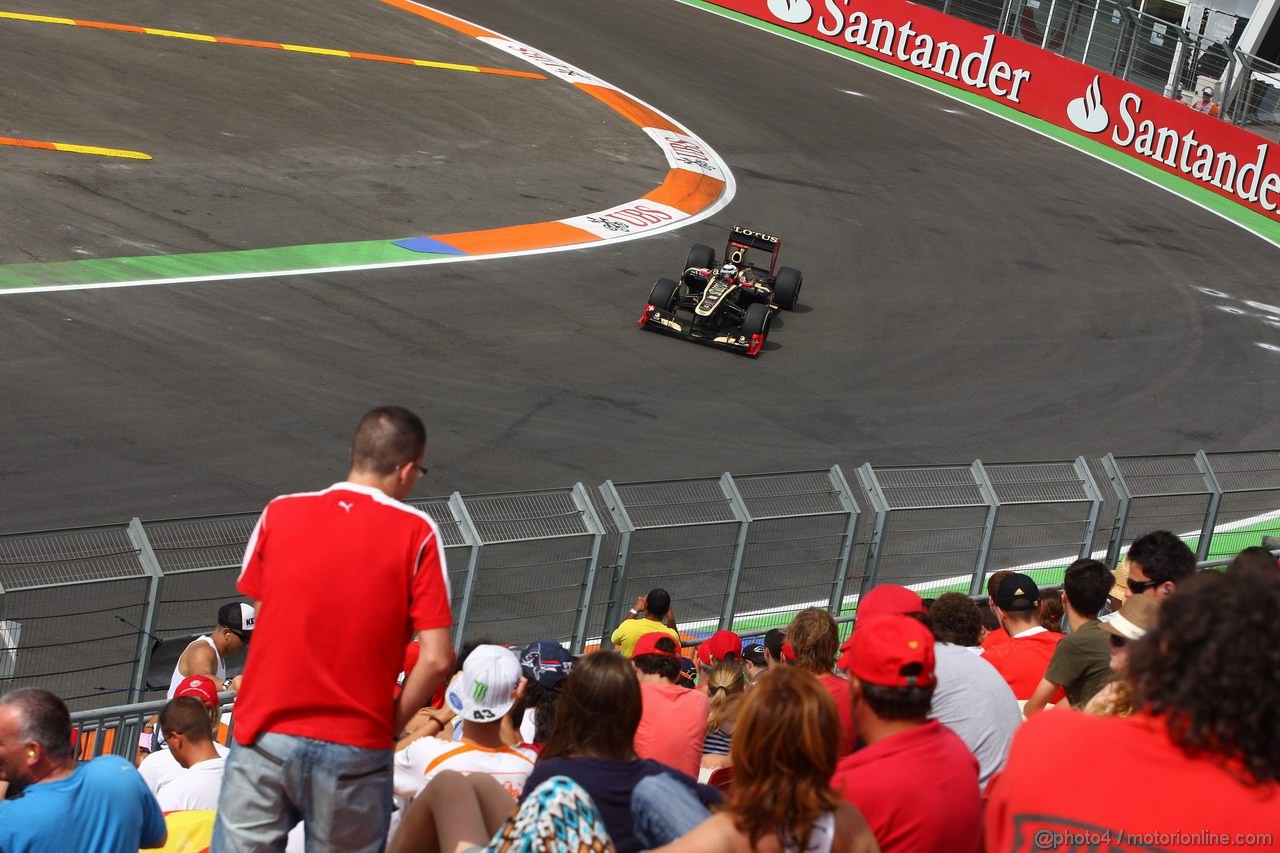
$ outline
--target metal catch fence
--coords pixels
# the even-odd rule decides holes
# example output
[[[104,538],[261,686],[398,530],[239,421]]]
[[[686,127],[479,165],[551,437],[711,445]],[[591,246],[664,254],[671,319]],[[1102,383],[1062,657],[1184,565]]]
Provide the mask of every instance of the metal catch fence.
[[[1113,75],[1164,96],[1191,102],[1205,87],[1213,90],[1214,115],[1273,140],[1280,140],[1280,66],[1235,48],[1246,19],[1198,7],[1199,19],[1182,21],[1184,5],[1152,3],[1152,8],[1176,12],[1178,21],[1140,10],[1147,5],[1106,0],[923,0],[921,4],[1019,39]]]
[[[853,613],[859,596],[884,581],[914,586],[929,598],[947,591],[981,592],[991,571],[1017,567],[1047,584],[1061,583],[1063,569],[1079,556],[1094,555],[1114,564],[1131,540],[1152,529],[1169,529],[1184,537],[1201,559],[1223,558],[1280,531],[1280,451],[1200,452],[1181,455],[899,467],[862,465],[848,478],[839,465],[821,470],[583,486],[503,494],[449,496],[410,501],[438,521],[448,559],[457,645],[483,638],[514,644],[550,636],[576,651],[604,642],[636,597],[660,585],[671,593],[679,625],[692,638],[726,626],[748,635],[785,623],[796,610],[818,605],[841,617]],[[179,650],[195,634],[210,630],[220,604],[239,598],[234,588],[243,552],[257,515],[250,514],[163,520],[0,536],[0,693],[21,686],[42,686],[62,696],[75,711],[160,698]]]

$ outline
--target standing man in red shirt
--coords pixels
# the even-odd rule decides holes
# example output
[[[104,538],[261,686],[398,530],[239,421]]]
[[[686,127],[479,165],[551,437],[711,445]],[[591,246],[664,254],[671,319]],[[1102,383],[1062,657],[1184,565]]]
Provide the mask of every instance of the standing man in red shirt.
[[[450,665],[450,604],[443,543],[433,520],[402,502],[422,475],[427,433],[420,418],[403,408],[386,406],[369,412],[355,429],[348,480],[318,492],[281,496],[268,503],[250,539],[237,589],[256,602],[256,639],[246,664],[244,687],[236,697],[234,743],[224,777],[212,848],[215,853],[282,849],[289,829],[304,820],[307,851],[382,851],[392,806],[392,750],[395,736],[443,680]],[[409,635],[417,635],[422,650],[397,699],[392,695]]]

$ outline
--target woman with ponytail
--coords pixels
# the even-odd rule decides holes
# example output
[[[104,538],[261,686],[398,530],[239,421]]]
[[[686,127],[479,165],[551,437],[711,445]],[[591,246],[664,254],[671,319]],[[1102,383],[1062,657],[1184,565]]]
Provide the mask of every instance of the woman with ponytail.
[[[710,708],[701,764],[702,768],[716,768],[730,765],[730,749],[738,712],[748,681],[745,671],[737,660],[729,659],[716,664],[709,672],[705,680],[710,701]]]

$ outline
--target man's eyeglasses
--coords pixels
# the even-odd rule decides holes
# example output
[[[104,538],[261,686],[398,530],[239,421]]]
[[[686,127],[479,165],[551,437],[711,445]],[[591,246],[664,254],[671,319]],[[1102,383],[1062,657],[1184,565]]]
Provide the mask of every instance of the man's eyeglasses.
[[[1161,582],[1152,580],[1140,581],[1129,578],[1125,580],[1131,594],[1138,595],[1143,593],[1147,590],[1159,586]]]
[[[1110,646],[1114,649],[1120,649],[1125,647],[1127,643],[1127,639],[1110,633],[1108,636]]]
[[[241,631],[225,626],[221,626],[226,630],[241,641],[241,643],[246,645],[250,642],[251,634]]]
[[[429,472],[429,468],[416,462],[408,462],[407,465],[410,465],[417,470],[420,476],[427,476]]]

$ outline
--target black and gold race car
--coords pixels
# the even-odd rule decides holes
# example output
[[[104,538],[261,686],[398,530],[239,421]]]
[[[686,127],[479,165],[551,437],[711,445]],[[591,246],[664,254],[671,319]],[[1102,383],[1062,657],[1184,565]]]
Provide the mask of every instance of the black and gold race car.
[[[781,242],[778,237],[754,230],[735,226],[730,231],[722,262],[717,262],[714,249],[698,243],[691,248],[679,282],[664,278],[657,279],[639,322],[640,326],[739,351],[752,358],[758,357],[768,334],[774,311],[791,310],[797,305],[803,279],[801,271],[788,267],[777,268]],[[770,253],[768,267],[757,266],[749,260],[751,250]]]

